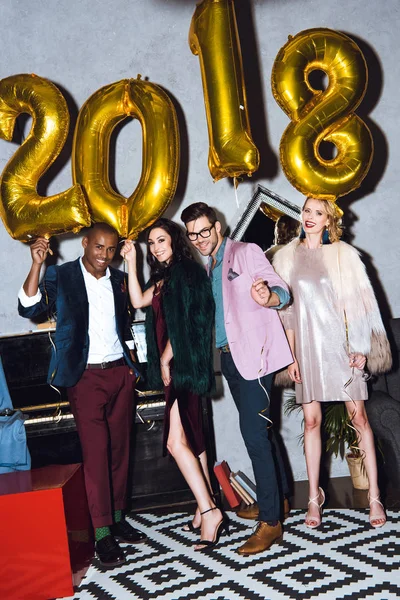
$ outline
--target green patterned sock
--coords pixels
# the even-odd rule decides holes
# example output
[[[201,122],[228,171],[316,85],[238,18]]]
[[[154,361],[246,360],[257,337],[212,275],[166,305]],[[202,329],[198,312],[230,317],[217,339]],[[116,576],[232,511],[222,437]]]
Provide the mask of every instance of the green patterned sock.
[[[114,513],[114,522],[117,523],[121,522],[122,520],[122,510],[115,510]]]
[[[107,525],[106,527],[103,527],[95,528],[95,540],[98,541],[99,541],[107,536],[111,534],[110,529]]]

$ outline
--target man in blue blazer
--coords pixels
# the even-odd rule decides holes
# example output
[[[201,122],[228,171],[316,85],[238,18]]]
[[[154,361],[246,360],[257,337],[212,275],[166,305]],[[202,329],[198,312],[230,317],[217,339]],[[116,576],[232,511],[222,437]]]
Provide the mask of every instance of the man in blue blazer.
[[[19,294],[19,314],[28,318],[56,314],[57,323],[54,345],[48,373],[48,382],[55,386],[66,387],[82,448],[86,488],[90,512],[95,532],[97,554],[103,567],[113,567],[125,563],[125,556],[116,539],[135,544],[144,541],[146,536],[129,525],[122,515],[126,505],[126,493],[129,458],[129,442],[134,402],[134,388],[138,372],[133,362],[125,339],[129,330],[129,322],[127,284],[123,273],[109,266],[117,249],[118,233],[106,223],[98,223],[88,230],[82,241],[84,252],[83,257],[75,261],[48,268],[40,286],[38,279],[49,249],[48,239],[39,238],[31,245],[32,265],[27,278]]]

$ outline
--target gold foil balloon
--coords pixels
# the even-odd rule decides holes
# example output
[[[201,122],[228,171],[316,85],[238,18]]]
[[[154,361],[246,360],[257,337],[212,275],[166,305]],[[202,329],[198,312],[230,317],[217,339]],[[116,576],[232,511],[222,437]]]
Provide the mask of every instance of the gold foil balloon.
[[[363,98],[367,84],[367,68],[362,52],[353,40],[341,33],[327,29],[310,29],[299,33],[288,41],[280,50],[274,62],[272,73],[272,90],[276,101],[292,120],[283,135],[280,146],[280,161],[285,174],[291,184],[303,194],[335,201],[337,197],[344,195],[359,187],[371,165],[373,153],[373,143],[371,134],[367,126],[354,112]],[[314,70],[324,71],[330,80],[324,91],[313,89],[309,77]],[[326,160],[320,154],[320,142],[331,142],[336,147],[336,157]]]
[[[0,137],[11,142],[16,119],[22,113],[27,113],[33,118],[32,126],[29,134],[21,146],[10,159],[3,171],[0,182],[0,213],[7,231],[13,238],[24,241],[40,236],[49,237],[56,234],[71,231],[77,232],[84,226],[90,225],[90,217],[84,194],[78,184],[65,191],[48,197],[39,196],[36,189],[39,180],[58,156],[64,145],[69,130],[69,115],[65,99],[56,86],[47,80],[27,73],[8,77],[0,81]]]
[[[158,85],[139,79],[125,79],[101,88],[88,99],[80,111],[75,131],[73,155],[73,180],[83,185],[95,221],[108,222],[123,237],[134,238],[161,215],[172,200],[175,193],[179,169],[179,130],[175,109],[169,97]],[[143,136],[143,160],[141,178],[135,190],[129,198],[125,198],[111,188],[108,174],[110,137],[115,126],[128,117],[137,118],[142,126]]]
[[[192,53],[199,55],[209,137],[209,150],[208,165],[212,177],[215,181],[225,177],[235,177],[245,174],[250,175],[259,168],[259,152],[252,139],[248,115],[241,52],[233,0],[203,0],[196,7],[191,23],[189,35],[189,42]]]

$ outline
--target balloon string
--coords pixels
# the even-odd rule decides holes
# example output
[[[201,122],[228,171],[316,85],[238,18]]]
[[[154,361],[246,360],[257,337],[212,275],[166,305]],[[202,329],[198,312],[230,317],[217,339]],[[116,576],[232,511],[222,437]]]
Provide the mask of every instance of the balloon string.
[[[237,206],[237,208],[239,208],[239,204],[240,205],[237,191],[238,185],[239,183],[237,177],[234,177],[234,188],[235,198]]]
[[[261,373],[263,370],[263,357],[265,345],[265,341],[261,351],[261,359],[260,368],[258,371],[257,379],[260,386],[263,390],[267,398],[267,407],[258,412],[258,415],[263,418],[267,421],[267,429],[270,429],[273,425],[273,421],[269,418],[267,414],[263,414],[269,412],[270,404],[270,397],[268,393],[261,380]]]
[[[55,409],[53,416],[54,422],[60,422],[62,413],[61,408],[61,394],[60,390],[51,383],[56,373],[56,369],[55,368],[50,377],[50,382],[49,384],[51,388],[57,392],[58,396],[58,405]],[[47,313],[48,322],[51,323],[52,321],[51,316],[49,310],[49,300],[45,282],[45,277],[43,280],[43,288],[45,296],[45,301],[48,308]],[[48,335],[50,343],[53,349],[55,357],[57,356],[57,350],[55,345],[51,336],[51,332],[48,330]]]
[[[126,261],[124,258],[123,263],[124,283],[123,282],[124,289],[128,291],[127,311],[128,313],[130,326],[132,326],[133,320],[132,312],[131,311],[130,306],[130,302],[128,286],[128,275],[126,271]],[[141,377],[139,374],[136,378],[136,382],[137,384]],[[125,241],[125,239],[123,239],[118,243],[121,243]],[[148,429],[149,430],[152,428]]]
[[[126,270],[126,261],[124,258],[123,263],[123,267],[124,281],[123,286],[125,290],[128,290],[128,276]],[[130,302],[128,297],[127,308],[127,310],[130,321],[130,325],[132,323],[133,319],[132,314],[130,308]],[[121,242],[122,242],[126,240],[121,240]]]
[[[51,383],[49,383],[50,387],[58,393],[59,399],[58,406],[57,406],[53,415],[53,418],[57,423],[60,422],[62,414],[61,407],[61,393],[59,389]],[[56,346],[55,345],[51,337],[51,333],[49,331],[48,333],[49,339],[54,351],[55,355],[57,354]],[[55,375],[55,370],[54,370],[51,376],[51,381]]]
[[[344,385],[344,391],[354,405],[354,410],[347,420],[346,425],[349,429],[352,429],[355,433],[355,440],[349,444],[349,450],[354,452],[357,457],[358,453],[364,459],[365,451],[360,448],[358,444],[360,439],[361,439],[361,435],[359,431],[352,425],[352,421],[355,416],[357,412],[357,408],[354,400],[348,392],[347,389],[354,379],[354,367],[352,367],[352,373],[350,378]]]
[[[354,407],[354,411],[347,421],[346,426],[353,430],[355,433],[355,440],[349,444],[349,450],[354,451],[355,455],[359,454],[364,459],[365,452],[358,446],[359,441],[361,438],[361,434],[351,423],[357,411],[355,402],[347,390],[347,389],[354,380],[354,367],[352,367],[351,376],[345,384],[343,389],[345,393],[353,403]],[[345,329],[345,337],[346,343],[347,355],[350,356],[350,351],[349,330],[347,316],[345,308],[343,306],[343,314]],[[341,292],[343,298],[343,290],[341,273],[340,264],[340,246],[338,252],[337,259]]]

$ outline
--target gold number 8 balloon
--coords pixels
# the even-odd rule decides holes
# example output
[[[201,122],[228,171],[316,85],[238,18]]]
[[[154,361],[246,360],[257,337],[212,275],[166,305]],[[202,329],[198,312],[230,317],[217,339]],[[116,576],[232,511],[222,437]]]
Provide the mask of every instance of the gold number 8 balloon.
[[[28,74],[12,75],[0,81],[0,137],[11,142],[16,119],[20,114],[27,113],[33,118],[32,126],[29,134],[21,146],[12,156],[3,171],[0,182],[0,215],[8,232],[14,239],[25,241],[38,236],[49,236],[70,231],[77,232],[84,226],[90,225],[90,216],[84,195],[80,186],[76,185],[63,192],[47,197],[39,196],[36,190],[38,181],[56,159],[64,146],[69,127],[69,115],[66,101],[56,86],[47,80],[37,76]]]
[[[309,29],[299,33],[288,41],[280,50],[275,60],[272,71],[272,91],[276,101],[292,120],[283,134],[280,145],[280,159],[283,170],[290,183],[303,194],[327,199],[333,201],[359,187],[370,167],[373,155],[373,140],[368,127],[354,112],[361,102],[367,86],[367,67],[362,52],[353,40],[341,33],[327,29]],[[313,70],[322,70],[330,79],[325,90],[314,90],[308,77]],[[322,158],[318,148],[323,141],[332,143],[336,148],[336,156],[329,160]]]
[[[73,172],[73,180],[84,187],[94,221],[106,222],[115,228],[121,236],[133,239],[160,216],[172,200],[175,193],[179,170],[179,130],[175,109],[168,96],[158,85],[139,79],[125,79],[101,88],[92,95],[81,108],[75,130],[72,162]],[[137,118],[141,123],[143,134],[143,161],[141,178],[135,190],[129,198],[125,198],[112,189],[108,174],[110,137],[115,126],[129,116]]]

